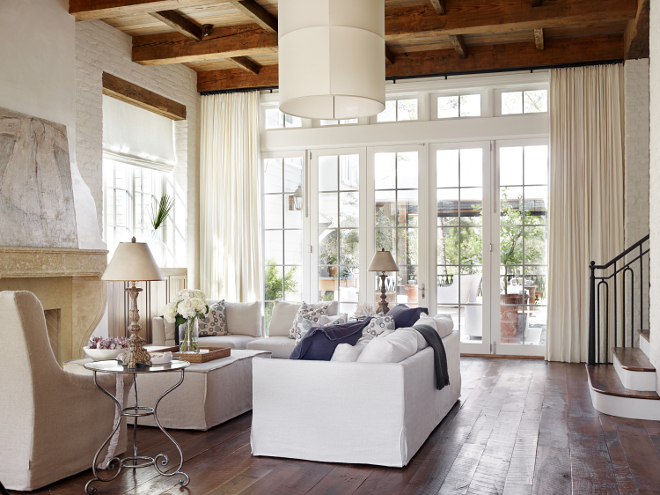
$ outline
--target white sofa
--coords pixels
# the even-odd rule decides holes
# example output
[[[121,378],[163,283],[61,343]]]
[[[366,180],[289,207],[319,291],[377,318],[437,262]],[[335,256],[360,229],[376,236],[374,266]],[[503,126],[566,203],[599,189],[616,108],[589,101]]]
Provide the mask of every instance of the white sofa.
[[[292,326],[300,304],[280,301],[276,301],[274,305],[273,311],[268,333],[268,337],[250,341],[247,345],[247,349],[252,350],[271,351],[271,357],[278,359],[288,359],[296,344],[296,340],[289,338],[289,330]],[[337,301],[333,301],[328,308],[328,315],[333,316],[337,314],[339,306]],[[315,304],[311,306],[316,306],[319,304]]]
[[[230,335],[200,337],[200,346],[219,346],[237,349],[246,349],[249,342],[259,339],[263,336],[264,321],[263,312],[263,306],[262,302],[242,303],[234,303],[226,302],[226,311],[227,327]],[[162,316],[153,318],[152,333],[152,345],[174,346],[176,325],[166,321]],[[216,300],[207,300],[209,306],[217,302]]]
[[[443,339],[448,361],[450,385],[439,391],[435,388],[434,353],[429,346],[399,363],[378,363],[258,359],[253,361],[253,415],[251,437],[252,453],[256,456],[272,456],[325,462],[358,463],[398,467],[406,465],[453,406],[459,398],[461,389],[459,335],[456,330]]]

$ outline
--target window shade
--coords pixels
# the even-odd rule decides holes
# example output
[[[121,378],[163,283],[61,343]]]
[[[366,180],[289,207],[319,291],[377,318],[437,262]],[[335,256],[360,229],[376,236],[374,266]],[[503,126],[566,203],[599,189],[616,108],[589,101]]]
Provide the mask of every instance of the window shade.
[[[173,121],[167,118],[108,96],[103,95],[103,147],[104,155],[121,162],[153,169],[168,173],[172,171],[176,162]]]

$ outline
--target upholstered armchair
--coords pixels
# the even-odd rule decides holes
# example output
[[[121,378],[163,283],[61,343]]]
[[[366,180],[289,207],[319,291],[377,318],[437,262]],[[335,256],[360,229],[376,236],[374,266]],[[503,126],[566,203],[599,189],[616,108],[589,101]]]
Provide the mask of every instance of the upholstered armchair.
[[[0,342],[4,351],[0,364],[0,478],[7,489],[30,491],[90,468],[94,454],[112,431],[115,408],[112,400],[95,387],[92,376],[71,374],[62,370],[56,361],[49,342],[43,309],[35,295],[25,291],[0,291]],[[99,375],[99,383],[111,393],[115,393],[115,375],[103,376]],[[126,450],[126,428],[122,425],[116,455]],[[128,395],[128,381],[124,381],[124,398]]]

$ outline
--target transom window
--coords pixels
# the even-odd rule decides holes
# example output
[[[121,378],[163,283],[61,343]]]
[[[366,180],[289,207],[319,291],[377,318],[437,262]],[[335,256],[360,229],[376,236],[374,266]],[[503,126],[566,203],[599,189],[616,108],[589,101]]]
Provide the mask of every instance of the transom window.
[[[415,99],[405,99],[387,100],[385,110],[377,115],[377,122],[384,122],[407,121],[418,120],[418,99],[414,98]]]
[[[354,119],[336,120],[320,120],[320,122],[319,122],[321,126],[344,125],[349,124],[357,124],[359,119],[355,118]]]
[[[481,94],[470,94],[472,95],[448,96],[441,96],[437,98],[437,119],[464,117],[477,117],[481,115]]]
[[[503,92],[501,96],[501,111],[502,115],[530,113],[536,113],[547,112],[547,90],[532,90],[527,91]]]
[[[265,110],[265,129],[290,128],[297,128],[302,127],[302,119],[298,117],[288,115],[283,113],[277,108],[269,108]]]

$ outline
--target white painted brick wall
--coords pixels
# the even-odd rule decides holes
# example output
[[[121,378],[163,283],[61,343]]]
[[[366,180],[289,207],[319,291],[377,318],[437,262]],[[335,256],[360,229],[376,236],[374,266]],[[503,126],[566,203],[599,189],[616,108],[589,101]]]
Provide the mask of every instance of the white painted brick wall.
[[[104,71],[186,105],[188,118],[175,124],[177,163],[174,173],[178,214],[175,223],[184,234],[176,247],[180,264],[187,264],[190,287],[196,287],[198,282],[199,248],[199,122],[200,97],[197,92],[197,77],[194,71],[182,65],[142,66],[131,61],[131,37],[101,21],[76,22],[76,148],[78,167],[96,202],[99,225],[102,229],[103,193],[102,150],[102,75]]]
[[[649,233],[649,141],[650,137],[649,118],[649,59],[625,61],[624,70],[625,122],[625,247],[630,246]],[[645,257],[643,304],[644,316],[642,326],[648,329],[648,286],[649,274],[648,261]],[[637,302],[633,308],[627,305],[626,323],[630,321],[630,310],[634,312],[634,328],[640,327],[640,307]],[[635,301],[640,301],[640,276],[636,273]],[[637,271],[637,264],[633,267]]]
[[[655,367],[660,369],[660,264],[653,261],[660,258],[660,195],[660,7],[657,2],[651,2],[650,9],[650,130],[650,188],[649,192],[650,204],[650,229],[651,279],[650,302],[651,360]],[[657,389],[660,390],[660,373],[657,373],[658,379]]]

